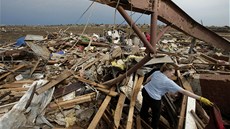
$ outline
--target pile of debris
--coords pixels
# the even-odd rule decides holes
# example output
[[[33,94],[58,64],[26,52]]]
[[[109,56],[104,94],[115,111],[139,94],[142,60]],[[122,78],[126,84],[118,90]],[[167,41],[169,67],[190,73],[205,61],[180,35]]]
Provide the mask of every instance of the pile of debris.
[[[49,34],[44,37],[37,35],[28,35],[18,40],[16,44],[4,45],[0,46],[0,55],[1,59],[0,66],[0,128],[8,128],[12,129],[19,128],[85,128],[92,129],[97,128],[101,129],[114,128],[150,128],[148,123],[146,123],[140,119],[139,112],[142,101],[141,90],[146,79],[153,72],[157,70],[165,63],[175,63],[178,69],[174,80],[181,86],[186,89],[208,98],[218,105],[225,118],[225,126],[229,126],[230,124],[227,120],[230,116],[228,91],[230,90],[230,58],[228,54],[201,41],[197,41],[184,35],[173,32],[168,33],[164,35],[157,45],[157,54],[153,56],[151,60],[142,67],[131,74],[126,76],[121,80],[114,83],[110,83],[121,75],[125,75],[127,71],[146,56],[146,49],[143,44],[137,36],[132,36],[132,40],[125,32],[116,31],[112,30],[102,37],[96,34],[90,35],[77,35],[62,32]],[[200,104],[190,97],[172,94],[168,94],[164,97],[160,123],[160,128],[175,128],[192,127],[205,128],[208,124],[211,118],[202,107],[207,108]]]

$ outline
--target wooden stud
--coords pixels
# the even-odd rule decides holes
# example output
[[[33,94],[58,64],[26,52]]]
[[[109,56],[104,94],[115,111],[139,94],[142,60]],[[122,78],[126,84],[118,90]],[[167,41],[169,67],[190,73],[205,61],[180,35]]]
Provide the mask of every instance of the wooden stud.
[[[38,89],[37,89],[36,93],[39,94],[43,93],[44,92],[52,87],[53,87],[59,83],[67,78],[72,75],[71,71],[67,70],[64,71],[56,78],[52,80],[50,81],[52,82],[50,82],[44,86]]]
[[[80,81],[86,83],[87,83],[94,86],[106,89],[108,88],[108,86],[100,84],[97,83],[89,80],[87,80],[83,78],[78,76],[73,76],[76,78]]]
[[[1,76],[0,75],[0,80],[4,78],[14,72],[24,67],[25,67],[25,65],[21,65],[17,67],[9,72],[4,74]]]
[[[132,128],[133,118],[134,108],[136,101],[137,95],[140,90],[142,84],[144,79],[143,75],[142,77],[139,78],[136,85],[135,85],[132,95],[130,105],[128,116],[127,125],[126,124],[126,129],[131,129]]]
[[[106,109],[106,108],[108,105],[111,99],[111,96],[107,95],[100,107],[93,119],[88,127],[88,129],[95,129],[98,124],[98,123],[100,120],[103,114]],[[115,86],[111,88],[111,91],[115,91],[116,87]]]
[[[122,115],[122,112],[125,100],[126,97],[124,93],[120,93],[120,94],[117,105],[115,110],[114,117],[114,123],[116,128],[118,128],[120,124],[120,120]]]

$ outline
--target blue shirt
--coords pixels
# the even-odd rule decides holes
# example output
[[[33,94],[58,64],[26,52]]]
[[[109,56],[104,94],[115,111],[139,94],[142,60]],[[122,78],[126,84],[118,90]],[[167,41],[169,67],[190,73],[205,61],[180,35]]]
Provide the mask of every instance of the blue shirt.
[[[151,75],[151,81],[150,81],[143,87],[145,88],[147,92],[150,96],[151,97],[156,100],[161,100],[161,97],[167,92],[174,92],[174,93],[179,91],[183,89],[175,83],[175,82],[170,79],[165,75],[162,72],[158,71],[157,71],[155,72]]]

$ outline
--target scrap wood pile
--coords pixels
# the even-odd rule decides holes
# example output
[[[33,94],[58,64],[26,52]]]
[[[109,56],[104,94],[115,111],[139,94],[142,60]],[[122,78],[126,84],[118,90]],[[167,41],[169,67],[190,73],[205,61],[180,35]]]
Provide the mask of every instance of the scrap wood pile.
[[[14,45],[2,45],[0,49],[0,55],[1,59],[0,64],[0,129],[11,128],[11,129],[20,128],[87,128],[91,129],[96,128],[100,129],[115,128],[150,128],[148,123],[144,122],[139,115],[142,101],[141,90],[147,78],[152,72],[157,70],[165,63],[174,63],[178,69],[174,80],[181,86],[186,89],[192,91],[191,84],[187,81],[192,78],[195,73],[221,74],[230,75],[229,55],[201,41],[197,41],[191,46],[192,39],[185,36],[180,36],[176,33],[171,33],[165,34],[161,41],[157,45],[157,53],[149,62],[129,76],[127,76],[121,81],[111,85],[107,82],[125,73],[129,69],[146,56],[144,47],[138,38],[128,39],[127,35],[123,41],[117,38],[94,35],[74,35],[70,33],[59,32],[46,35],[45,37],[36,35],[27,35],[24,39],[25,42],[18,42]],[[163,99],[163,105],[160,120],[160,128],[182,128],[188,126],[186,121],[194,121],[196,128],[205,128],[210,118],[199,103],[193,100],[192,104],[192,108],[188,106],[191,99],[179,94],[167,94]],[[190,118],[187,118],[187,114],[191,114]],[[188,112],[185,108],[191,108]]]

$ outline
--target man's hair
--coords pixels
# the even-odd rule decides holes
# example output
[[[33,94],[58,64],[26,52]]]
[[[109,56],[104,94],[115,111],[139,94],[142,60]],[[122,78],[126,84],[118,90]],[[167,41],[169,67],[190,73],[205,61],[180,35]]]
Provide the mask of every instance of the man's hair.
[[[171,71],[176,68],[172,65],[174,64],[170,64],[164,63],[164,64],[160,69],[161,72],[164,72],[168,70]]]

